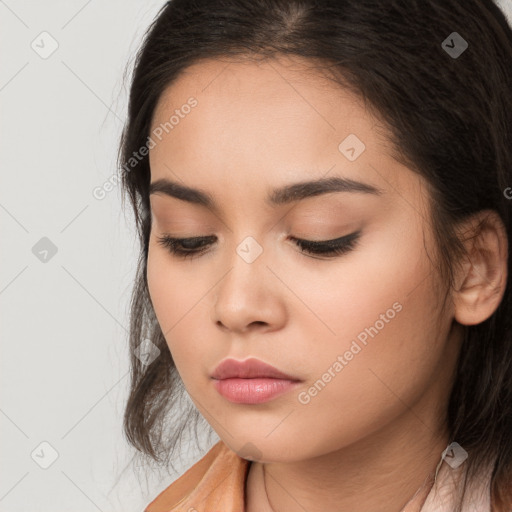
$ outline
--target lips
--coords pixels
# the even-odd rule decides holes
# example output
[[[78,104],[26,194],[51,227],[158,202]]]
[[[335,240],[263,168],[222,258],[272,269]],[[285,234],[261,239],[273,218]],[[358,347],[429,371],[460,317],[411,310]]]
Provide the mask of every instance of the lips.
[[[282,372],[276,368],[256,358],[250,358],[243,361],[238,361],[234,359],[226,359],[219,364],[211,375],[213,379],[221,380],[228,379],[247,379],[262,378],[281,379],[291,381],[300,381],[300,379]]]
[[[226,359],[219,364],[211,376],[214,387],[224,398],[236,404],[254,405],[268,402],[300,386],[300,379],[287,374],[268,364],[256,358],[250,358],[243,361],[238,361],[234,359]]]

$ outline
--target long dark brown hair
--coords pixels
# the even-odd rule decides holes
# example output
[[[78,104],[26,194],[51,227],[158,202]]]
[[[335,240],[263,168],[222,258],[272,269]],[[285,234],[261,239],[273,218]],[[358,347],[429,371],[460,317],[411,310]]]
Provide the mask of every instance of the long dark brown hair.
[[[207,58],[271,58],[281,54],[307,58],[313,68],[322,69],[341,86],[358,95],[372,112],[387,124],[395,158],[426,179],[431,189],[431,220],[439,252],[439,272],[449,289],[453,284],[454,269],[465,251],[455,229],[457,223],[484,209],[496,210],[506,227],[510,255],[512,176],[512,32],[502,11],[490,0],[214,0],[172,0],[164,5],[149,28],[135,58],[129,98],[128,117],[121,140],[118,161],[123,189],[133,208],[140,245],[140,254],[131,304],[130,337],[131,385],[124,416],[124,434],[147,463],[167,464],[184,430],[201,418],[184,393],[183,386],[154,313],[147,286],[146,269],[151,222],[148,191],[150,180],[149,158],[141,148],[147,147],[153,113],[161,93],[190,65]],[[478,325],[466,326],[447,414],[450,438],[468,451],[467,478],[473,478],[490,460],[494,464],[491,489],[494,504],[512,506],[512,306],[509,278],[502,302],[492,316]],[[143,340],[150,340],[161,352],[151,364],[142,364],[135,353]],[[469,45],[460,56],[451,55],[441,43],[456,31]],[[187,412],[176,415],[182,400]],[[512,275],[509,257],[508,275]]]

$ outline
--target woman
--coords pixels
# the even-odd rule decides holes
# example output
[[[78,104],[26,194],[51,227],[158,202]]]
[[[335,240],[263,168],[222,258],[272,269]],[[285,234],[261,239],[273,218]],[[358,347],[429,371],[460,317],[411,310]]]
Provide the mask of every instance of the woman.
[[[147,33],[134,65],[128,117],[119,154],[123,185],[133,207],[142,249],[131,311],[132,384],[125,414],[125,434],[147,459],[168,463],[183,431],[202,415],[220,439],[202,459],[152,501],[147,512],[176,510],[270,512],[345,510],[363,512],[512,511],[512,307],[509,283],[512,181],[512,32],[499,8],[491,0],[430,0],[426,1],[326,0],[175,0],[165,4]],[[177,416],[184,389],[193,403],[190,415]]]

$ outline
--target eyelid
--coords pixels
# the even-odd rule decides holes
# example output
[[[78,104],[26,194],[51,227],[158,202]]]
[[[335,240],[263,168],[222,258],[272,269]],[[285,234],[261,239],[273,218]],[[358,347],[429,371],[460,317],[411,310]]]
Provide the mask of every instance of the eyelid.
[[[358,245],[361,234],[361,230],[359,230],[335,239],[315,241],[294,237],[288,238],[294,240],[296,245],[302,253],[306,253],[308,256],[320,259],[333,259],[351,251]],[[164,234],[165,235],[157,237],[158,243],[167,249],[173,256],[184,259],[188,258],[192,259],[200,256],[204,253],[210,253],[208,240],[217,239],[216,235],[179,238]],[[194,246],[194,242],[199,242],[196,247],[190,248],[183,248],[183,244],[192,243]]]
[[[321,245],[333,244],[346,241],[347,239],[354,238],[360,233],[356,231],[333,239],[327,239],[315,240],[308,237],[305,238],[292,236],[293,237],[289,237],[290,240],[301,241],[313,244],[323,244]]]

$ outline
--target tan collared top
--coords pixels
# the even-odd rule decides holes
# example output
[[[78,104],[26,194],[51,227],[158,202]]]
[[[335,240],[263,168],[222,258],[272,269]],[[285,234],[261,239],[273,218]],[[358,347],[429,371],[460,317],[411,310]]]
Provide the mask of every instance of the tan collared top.
[[[207,454],[164,490],[147,506],[144,512],[245,512],[244,507],[245,487],[250,461],[242,458],[228,447],[223,441],[218,441]],[[418,504],[422,503],[421,512],[452,512],[460,490],[459,482],[465,468],[465,463],[454,469],[441,458],[436,470],[435,479],[430,480],[429,484],[418,491],[402,512],[406,512],[418,509]],[[464,502],[463,512],[491,512],[490,483],[490,469],[477,481],[470,482]]]

